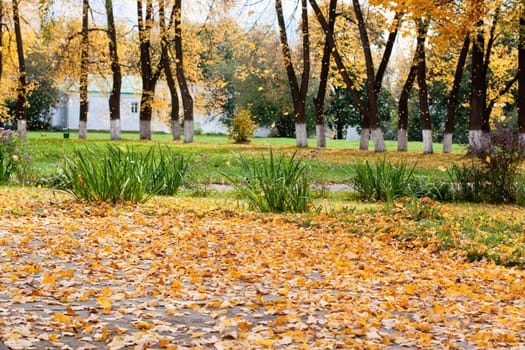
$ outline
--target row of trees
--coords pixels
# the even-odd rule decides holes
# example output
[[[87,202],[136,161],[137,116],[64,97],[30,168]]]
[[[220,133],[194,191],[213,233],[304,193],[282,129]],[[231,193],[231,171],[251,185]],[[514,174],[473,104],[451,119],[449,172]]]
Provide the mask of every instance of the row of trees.
[[[387,3],[370,1],[370,5],[380,6],[391,15],[388,27],[378,26],[378,22],[367,20],[359,0],[353,0],[348,4],[331,0],[327,10],[323,11],[316,0],[308,0],[324,35],[324,45],[316,106],[316,122],[319,131],[324,125],[322,102],[327,71],[326,67],[332,58],[337,71],[361,116],[361,149],[367,149],[371,133],[375,151],[385,151],[383,132],[380,127],[379,98],[382,89],[387,88],[383,82],[386,70],[390,62],[399,33],[409,31],[417,39],[409,70],[398,99],[398,149],[406,152],[408,139],[409,101],[415,82],[418,86],[419,114],[425,153],[432,153],[432,121],[428,82],[453,69],[454,78],[448,87],[449,94],[445,121],[444,152],[450,152],[459,100],[460,89],[465,80],[464,73],[468,56],[470,52],[470,79],[465,83],[469,85],[469,144],[474,152],[485,147],[496,121],[492,118],[494,110],[499,103],[500,113],[505,113],[502,107],[524,103],[520,99],[507,96],[523,73],[523,63],[514,64],[523,60],[523,42],[525,7],[524,1],[484,1],[480,0],[462,1],[392,1]],[[303,87],[308,78],[309,62],[309,41],[307,1],[303,0],[301,13],[303,73],[300,90],[295,78],[283,21],[281,1],[276,1],[284,60],[288,72],[291,93],[294,99],[294,108],[296,127],[305,123],[304,104],[306,100]],[[338,40],[338,34],[351,29],[348,23],[353,25],[364,63],[350,66],[341,53],[344,43]],[[525,139],[525,111],[520,104],[517,109],[520,139]],[[302,132],[296,132],[297,146],[305,146],[305,140]],[[388,31],[387,35],[379,34],[379,40],[372,41],[373,30]],[[523,93],[525,81],[520,80],[518,95]],[[318,145],[324,145],[322,133],[318,133]],[[456,54],[455,45],[461,46],[461,50]],[[495,54],[499,56],[496,65],[493,58]]]
[[[136,21],[129,23],[115,21],[113,0],[105,0],[104,21],[96,21],[97,14],[87,0],[82,1],[81,20],[50,16],[51,3],[23,0],[30,16],[37,17],[39,25],[34,34],[21,30],[18,10],[20,1],[13,0],[10,7],[0,1],[0,17],[11,11],[17,58],[16,115],[21,133],[25,130],[26,95],[35,87],[27,79],[23,48],[30,47],[31,53],[44,52],[41,59],[49,61],[56,78],[78,77],[80,84],[80,138],[86,138],[88,73],[95,72],[111,76],[113,89],[109,99],[112,140],[120,138],[120,88],[123,74],[141,74],[142,92],[140,114],[140,139],[151,139],[150,123],[155,104],[155,89],[159,79],[165,79],[170,91],[170,117],[174,140],[181,137],[179,114],[182,109],[185,142],[193,142],[194,96],[198,99],[197,106],[228,121],[237,110],[249,108],[260,125],[273,126],[279,135],[295,134],[298,147],[307,147],[307,134],[315,130],[318,147],[326,146],[326,126],[331,127],[339,137],[347,126],[357,124],[361,134],[360,149],[367,149],[371,137],[376,151],[385,151],[384,136],[397,138],[399,151],[406,151],[409,137],[423,139],[425,153],[433,153],[432,142],[438,133],[443,142],[443,152],[450,152],[453,138],[462,141],[468,125],[468,142],[474,149],[485,147],[491,130],[501,124],[518,123],[520,138],[525,140],[525,105],[524,40],[525,0],[397,1],[384,2],[372,0],[365,4],[358,1],[316,0],[274,1],[275,24],[244,27],[227,15],[228,11],[236,5],[236,1],[222,2],[219,10],[209,12],[204,22],[191,22],[182,16],[182,0],[175,0],[168,6],[164,1],[136,0]],[[190,93],[190,83],[204,88],[197,97]]]

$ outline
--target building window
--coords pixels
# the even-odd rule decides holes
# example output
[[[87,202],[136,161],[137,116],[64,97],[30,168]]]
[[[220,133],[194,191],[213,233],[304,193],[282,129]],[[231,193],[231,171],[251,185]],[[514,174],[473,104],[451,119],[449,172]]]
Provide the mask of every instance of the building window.
[[[138,113],[139,109],[139,105],[138,102],[132,102],[131,105],[131,113]]]

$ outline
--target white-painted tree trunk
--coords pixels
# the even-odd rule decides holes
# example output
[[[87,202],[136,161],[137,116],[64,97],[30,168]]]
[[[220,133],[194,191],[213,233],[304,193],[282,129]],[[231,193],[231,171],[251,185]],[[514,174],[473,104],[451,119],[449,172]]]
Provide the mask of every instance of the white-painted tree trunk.
[[[296,142],[296,146],[299,147],[308,147],[306,123],[295,123]]]
[[[119,119],[112,119],[114,120],[110,120],[110,136],[111,140],[120,140],[121,138],[121,120]]]
[[[361,130],[360,141],[360,145],[359,149],[362,150],[368,150],[369,143],[370,137],[370,129],[368,128],[364,128]]]
[[[427,129],[423,129],[425,130],[422,130],[423,144],[423,152],[426,154],[431,154],[433,153],[432,130]]]
[[[140,124],[139,122],[140,128],[140,139],[143,140],[151,140],[151,121],[147,120],[140,120]]]
[[[79,121],[79,129],[78,133],[79,135],[79,139],[87,139],[87,122],[85,121]]]
[[[443,153],[448,154],[449,154],[452,152],[453,134],[451,133],[445,133],[443,137]]]
[[[18,120],[17,121],[17,131],[20,138],[24,138],[26,137],[27,129],[27,124],[25,119],[20,119]]]
[[[402,129],[398,129],[398,151],[401,152],[406,152],[408,149],[408,131],[405,129],[400,128]]]
[[[475,152],[479,151],[482,147],[482,131],[480,130],[469,130],[469,135],[468,135],[470,151],[474,151]]]
[[[172,120],[171,123],[171,128],[172,132],[173,140],[180,140],[181,138],[181,129],[180,124],[178,120]]]
[[[317,124],[316,127],[316,133],[317,143],[317,147],[321,148],[325,148],[326,146],[326,130],[325,126],[321,124]]]
[[[194,121],[190,120],[184,120],[184,143],[192,143],[194,138]]]
[[[381,129],[379,128],[375,128],[377,129],[372,129],[371,134],[372,132],[372,137],[374,144],[374,151],[377,152],[382,152],[386,151],[386,146],[384,141],[384,137]]]

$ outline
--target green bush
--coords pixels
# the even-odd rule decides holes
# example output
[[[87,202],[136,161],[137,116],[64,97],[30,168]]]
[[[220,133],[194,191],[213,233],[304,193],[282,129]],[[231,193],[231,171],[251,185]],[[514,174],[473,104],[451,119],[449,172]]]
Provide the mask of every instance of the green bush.
[[[413,180],[414,168],[416,167],[409,168],[405,162],[399,162],[394,164],[389,162],[384,158],[371,165],[367,159],[363,162],[353,164],[352,167],[355,174],[352,180],[354,188],[361,198],[368,200],[376,200],[385,201],[390,203],[395,199],[410,195],[410,184]]]
[[[28,184],[31,181],[33,172],[32,170],[31,157],[29,153],[29,148],[27,142],[19,137],[15,131],[0,128],[0,184],[6,184],[12,181],[16,183]]]
[[[223,174],[233,186],[239,198],[246,200],[250,209],[262,212],[307,212],[313,207],[312,203],[313,201],[310,189],[307,173],[307,165],[301,160],[296,158],[296,152],[291,157],[287,157],[283,154],[275,155],[271,149],[268,157],[262,157],[262,159],[257,159],[249,160],[243,156],[239,156],[242,180],[235,179],[226,174]]]
[[[450,180],[457,185],[457,198],[461,200],[475,202],[502,203],[516,203],[519,199],[521,188],[518,169],[523,159],[520,153],[520,146],[516,137],[511,129],[502,129],[491,133],[490,142],[485,148],[470,153],[475,157],[469,165],[458,166],[454,165],[449,173]]]
[[[104,201],[114,203],[120,201],[142,202],[148,200],[152,195],[161,194],[170,195],[175,193],[181,184],[187,165],[183,158],[166,149],[152,147],[144,153],[131,147],[124,148],[109,143],[105,149],[94,147],[74,150],[73,157],[67,158],[63,172],[66,179],[66,191],[70,193],[77,198],[82,198],[91,201]]]
[[[233,118],[231,127],[229,131],[229,137],[233,139],[238,143],[248,142],[253,136],[258,126],[252,121],[251,117],[251,113],[248,109],[243,109]]]

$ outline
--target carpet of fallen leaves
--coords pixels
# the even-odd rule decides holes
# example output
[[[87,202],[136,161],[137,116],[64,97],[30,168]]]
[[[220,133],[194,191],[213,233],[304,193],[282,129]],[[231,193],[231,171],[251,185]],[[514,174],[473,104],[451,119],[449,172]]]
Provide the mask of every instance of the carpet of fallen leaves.
[[[525,344],[525,271],[484,261],[468,263],[463,254],[453,250],[435,251],[433,245],[402,242],[392,238],[416,224],[401,216],[363,210],[342,211],[337,214],[274,215],[243,212],[226,203],[200,199],[156,199],[140,205],[85,204],[41,190],[3,188],[0,199],[0,339],[9,349],[99,349],[130,349],[134,348],[203,349],[454,348],[523,348]]]

